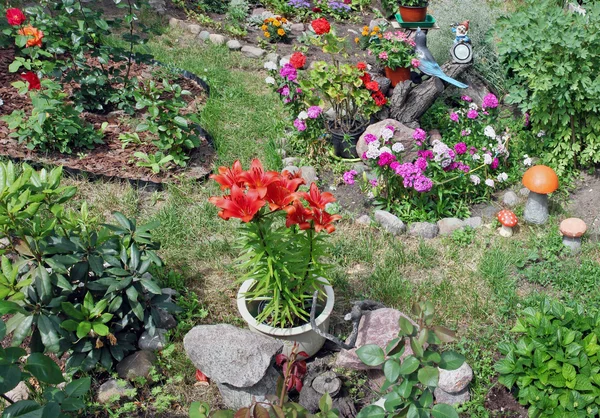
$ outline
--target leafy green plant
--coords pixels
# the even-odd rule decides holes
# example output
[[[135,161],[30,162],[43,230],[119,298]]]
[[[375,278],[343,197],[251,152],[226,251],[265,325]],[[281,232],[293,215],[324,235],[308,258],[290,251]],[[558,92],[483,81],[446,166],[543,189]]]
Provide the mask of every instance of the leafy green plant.
[[[202,11],[212,13],[225,13],[227,10],[228,2],[221,0],[197,0],[197,8]]]
[[[369,366],[378,366],[382,365],[386,380],[381,389],[382,392],[388,392],[382,397],[385,401],[384,406],[370,405],[360,411],[358,418],[377,417],[411,417],[458,418],[458,414],[452,406],[445,404],[433,404],[433,391],[437,387],[439,378],[439,369],[456,370],[464,363],[464,356],[453,351],[441,352],[439,344],[454,342],[455,333],[444,327],[433,325],[434,307],[429,301],[413,304],[412,313],[419,318],[416,326],[409,320],[402,316],[399,321],[400,329],[399,336],[389,342],[385,350],[374,344],[362,346],[356,352],[361,361]],[[408,345],[414,353],[401,360]]]
[[[135,164],[142,167],[147,167],[151,169],[153,173],[157,174],[161,172],[161,170],[168,169],[167,164],[175,158],[171,155],[165,156],[162,152],[158,152],[154,154],[150,155],[142,152],[135,152],[134,155],[138,160]]]
[[[463,228],[453,231],[451,238],[453,243],[461,247],[466,247],[470,245],[473,241],[477,231],[473,228],[468,226]]]
[[[72,153],[74,149],[91,148],[98,143],[102,143],[102,133],[80,118],[80,112],[67,102],[67,94],[63,92],[61,84],[49,79],[43,79],[41,83],[42,89],[38,91],[33,90],[29,92],[32,104],[31,114],[27,115],[23,110],[16,110],[2,119],[8,123],[9,128],[15,130],[11,135],[27,145],[27,148],[45,151],[55,150],[64,153]],[[13,84],[24,95],[27,91],[27,84],[19,80]]]
[[[499,40],[498,48],[501,61],[507,67],[510,85],[510,101],[519,105],[522,110],[530,113],[532,126],[536,132],[542,130],[547,136],[537,140],[544,151],[544,160],[561,172],[575,165],[589,166],[600,162],[600,140],[596,132],[600,129],[599,97],[595,90],[593,82],[596,78],[596,69],[600,64],[600,56],[597,52],[600,47],[600,4],[596,2],[586,5],[586,16],[576,13],[567,13],[552,0],[536,1],[528,0],[525,7],[499,20],[496,35]],[[568,33],[568,37],[556,36],[556,33]]]
[[[65,205],[76,195],[76,187],[60,185],[62,169],[35,171],[26,164],[18,175],[12,162],[0,165],[0,236],[9,238],[10,245],[2,251],[11,251],[19,256],[16,266],[2,260],[2,272],[7,280],[0,280],[0,289],[7,299],[18,300],[23,309],[7,321],[7,334],[12,336],[12,344],[17,347],[30,335],[30,352],[70,353],[66,367],[89,371],[100,363],[106,370],[111,368],[114,360],[119,361],[135,348],[136,335],[145,329],[154,334],[156,326],[160,322],[161,310],[173,311],[177,309],[162,292],[149,271],[154,266],[160,266],[162,262],[155,252],[158,247],[150,232],[158,225],[154,223],[139,226],[118,212],[114,214],[118,225],[100,224],[89,215],[86,202],[82,204],[80,211],[66,210]],[[18,277],[13,278],[17,267]]]
[[[521,315],[512,331],[521,334],[516,343],[502,343],[498,348],[505,357],[496,363],[495,367],[500,375],[499,382],[510,389],[516,388],[519,402],[528,407],[529,417],[595,416],[599,413],[600,397],[600,346],[598,342],[598,331],[600,324],[600,314],[596,312],[587,315],[582,306],[575,304],[566,306],[557,301],[545,298],[537,309],[530,307],[522,311]]]

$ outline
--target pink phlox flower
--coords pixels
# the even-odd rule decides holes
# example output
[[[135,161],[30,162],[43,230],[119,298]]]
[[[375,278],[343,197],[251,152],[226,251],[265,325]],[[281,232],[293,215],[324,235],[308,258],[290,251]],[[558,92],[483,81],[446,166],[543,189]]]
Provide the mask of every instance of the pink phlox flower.
[[[309,118],[314,119],[318,118],[322,112],[322,108],[318,106],[312,106],[307,109],[308,116]]]
[[[364,138],[367,145],[373,142],[379,141],[378,140],[378,139],[375,135],[371,134],[366,134]]]
[[[420,157],[426,158],[424,159],[429,160],[434,159],[434,155],[432,151],[433,150],[419,150],[416,154]]]
[[[386,60],[388,59],[388,55],[387,52],[383,51],[381,52],[380,52],[378,56],[379,56],[380,59]]]
[[[495,170],[496,169],[498,168],[499,164],[499,159],[495,157],[493,160],[491,166],[490,164],[491,169]]]
[[[482,103],[482,107],[485,108],[494,108],[498,107],[498,100],[496,96],[492,93],[488,93],[484,98]]]
[[[298,131],[305,131],[306,129],[306,124],[304,120],[296,119],[293,123],[295,127],[296,127]]]
[[[356,170],[349,170],[343,174],[343,182],[349,185],[354,185],[355,183],[355,177],[357,174]]]
[[[452,112],[450,115],[450,117],[451,121],[456,122],[460,121],[459,120],[459,116],[456,112]]]
[[[396,160],[396,156],[391,153],[387,152],[384,152],[379,156],[378,165],[382,167],[390,164]]]
[[[416,68],[420,66],[421,63],[419,59],[417,59],[413,58],[412,60],[411,58],[411,66]]]
[[[477,119],[477,118],[479,115],[476,109],[470,109],[467,113],[467,118],[472,119]]]
[[[466,143],[462,142],[458,142],[454,147],[454,149],[458,155],[462,155],[466,153],[467,151],[467,147]]]
[[[462,97],[461,95],[461,100],[465,101],[466,102],[472,102],[472,98],[471,97],[467,95],[463,95]]]

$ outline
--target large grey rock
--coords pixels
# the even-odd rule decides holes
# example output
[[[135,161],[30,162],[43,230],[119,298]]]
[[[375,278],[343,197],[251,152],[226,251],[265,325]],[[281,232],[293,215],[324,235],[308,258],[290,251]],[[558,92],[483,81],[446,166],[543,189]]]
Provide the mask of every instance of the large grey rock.
[[[279,54],[273,52],[266,55],[265,58],[267,62],[272,62],[278,65],[280,58]]]
[[[241,47],[241,51],[246,57],[253,58],[261,58],[265,55],[266,51],[261,48],[256,47],[248,45]]]
[[[429,239],[435,238],[439,232],[439,228],[437,224],[426,222],[416,222],[409,225],[408,230],[408,235],[413,236]]]
[[[218,45],[222,45],[226,43],[226,39],[225,36],[218,34],[210,34],[209,37],[209,39],[213,44]]]
[[[299,171],[301,169],[294,165],[285,165],[282,171],[288,171],[288,172],[293,174]]]
[[[116,371],[120,378],[131,380],[140,377],[149,378],[150,372],[157,361],[157,357],[152,351],[142,350],[125,357],[122,361],[117,364]]]
[[[150,336],[150,334],[148,331],[144,331],[140,337],[138,341],[138,347],[142,350],[158,351],[163,349],[166,344],[166,334],[167,330],[163,329],[157,328],[154,336]]]
[[[194,327],[184,338],[184,347],[188,356],[194,365],[207,376],[218,383],[231,385],[240,388],[254,386],[263,379],[267,370],[273,363],[275,355],[281,352],[283,346],[282,342],[261,334],[226,324],[204,325]]]
[[[197,35],[201,32],[201,27],[198,25],[194,24],[190,24],[187,26],[187,30],[192,33],[192,34]]]
[[[318,181],[318,177],[315,168],[311,166],[301,166],[300,169],[302,174],[302,178],[306,181],[306,185],[310,186],[312,182],[316,183]]]
[[[401,142],[405,150],[403,153],[403,161],[412,161],[416,158],[417,154],[416,150],[414,150],[414,140],[412,137],[414,130],[393,119],[385,119],[369,126],[359,139],[357,143],[356,148],[358,155],[361,156],[366,152],[368,148],[365,139],[364,139],[367,134],[372,134],[377,136],[382,128],[389,125],[393,126],[396,130],[392,139],[392,143]]]
[[[204,41],[206,41],[210,39],[210,34],[209,32],[204,30],[205,31],[201,31],[198,35],[198,39],[199,38]]]
[[[439,376],[438,387],[448,393],[455,393],[462,392],[469,384],[473,378],[473,370],[465,361],[462,366],[455,370],[449,370],[439,369]]]
[[[259,382],[252,386],[248,387],[238,387],[224,383],[217,383],[218,388],[225,404],[229,408],[236,410],[250,405],[254,399],[258,402],[262,402],[266,401],[266,397],[277,393],[277,382],[280,376],[279,373],[273,366],[269,366],[264,376]]]
[[[437,403],[442,403],[452,405],[460,405],[470,400],[470,395],[468,387],[461,392],[453,394],[448,393],[437,387],[434,392],[434,396]]]
[[[505,192],[502,198],[502,202],[507,206],[509,207],[513,207],[517,205],[519,201],[519,199],[517,195],[514,191],[510,190]]]
[[[357,339],[355,348],[348,350],[342,349],[338,355],[336,362],[336,366],[357,370],[379,369],[381,366],[376,367],[368,366],[361,362],[356,353],[357,349],[365,345],[371,344],[375,344],[384,349],[389,341],[397,337],[400,329],[398,322],[401,316],[409,319],[416,327],[416,323],[401,312],[397,310],[389,308],[385,308],[372,311],[368,311],[364,313],[359,324]],[[408,344],[404,353],[402,359],[413,353]]]
[[[359,217],[355,220],[355,223],[368,226],[371,224],[371,218],[367,215],[366,214]]]
[[[159,308],[157,310],[159,314],[159,319],[155,326],[158,328],[165,329],[169,330],[174,328],[177,326],[177,322],[172,314],[168,313],[165,309]]]
[[[525,207],[523,214],[523,217],[526,222],[532,224],[544,224],[547,220],[549,216],[548,207],[548,197],[547,195],[530,192]]]
[[[439,229],[439,235],[447,235],[452,234],[455,230],[463,228],[465,225],[463,221],[457,218],[445,218],[438,221],[437,225]]]
[[[305,31],[305,27],[303,23],[295,23],[290,26],[290,29],[292,33],[300,34]]]
[[[100,403],[107,403],[113,399],[117,400],[128,396],[126,393],[134,388],[126,381],[118,381],[115,379],[109,379],[100,386],[97,393],[97,401]]]
[[[470,227],[471,228],[476,229],[480,228],[483,224],[482,218],[478,216],[474,217],[472,217],[468,218],[463,221],[463,225],[466,227]]]
[[[232,50],[237,51],[242,49],[242,47],[241,43],[237,40],[229,40],[226,44],[229,49]]]
[[[381,225],[383,229],[394,235],[398,235],[403,234],[406,230],[406,225],[397,217],[389,212],[381,210],[377,210],[374,214],[375,220]]]
[[[173,17],[169,19],[169,26],[174,29],[180,27],[180,22],[182,22],[182,21]]]

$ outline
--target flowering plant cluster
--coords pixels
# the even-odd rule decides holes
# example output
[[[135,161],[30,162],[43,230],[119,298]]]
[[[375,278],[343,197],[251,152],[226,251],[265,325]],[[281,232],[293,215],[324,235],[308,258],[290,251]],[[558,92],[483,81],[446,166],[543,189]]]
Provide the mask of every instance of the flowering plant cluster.
[[[327,212],[327,205],[335,201],[334,195],[327,192],[321,193],[315,184],[311,184],[308,192],[298,191],[299,186],[305,183],[299,172],[293,174],[286,171],[282,173],[265,171],[260,161],[254,159],[249,170],[244,171],[240,162],[236,161],[232,167],[220,167],[217,174],[210,176],[229,194],[209,199],[219,210],[218,216],[226,220],[237,218],[242,221],[242,245],[241,268],[246,271],[241,280],[253,279],[256,283],[246,295],[249,300],[259,299],[268,301],[256,319],[260,322],[265,322],[274,327],[294,326],[308,321],[312,293],[316,290],[323,293],[322,286],[328,282],[322,277],[327,266],[320,261],[327,248],[322,232],[332,233],[335,229],[333,223],[342,217]]]
[[[288,0],[286,5],[290,14],[296,16],[309,16],[313,17],[330,16],[336,19],[347,19],[352,11],[352,0]]]
[[[363,26],[360,36],[355,37],[354,42],[359,45],[361,49],[366,50],[372,38],[382,38],[383,34],[382,30],[380,26],[375,26],[371,30],[369,26]]]
[[[415,44],[414,40],[410,39],[405,32],[397,31],[395,32],[386,32],[381,37],[377,35],[370,36],[367,49],[369,55],[373,55],[381,65],[388,67],[392,69],[401,68],[418,67],[420,63],[415,54]]]
[[[282,101],[285,106],[290,108],[291,115],[297,115],[304,106],[302,102],[303,96],[303,91],[300,87],[298,78],[299,74],[298,70],[303,67],[306,61],[306,57],[300,53],[294,53],[290,62],[279,67],[276,63],[269,61],[264,64],[264,68],[268,71],[269,75],[265,78],[265,82],[270,85]]]
[[[288,25],[289,27],[288,20],[284,17],[277,16],[273,17],[270,17],[264,20],[262,27],[264,37],[268,39],[271,42],[288,41]]]

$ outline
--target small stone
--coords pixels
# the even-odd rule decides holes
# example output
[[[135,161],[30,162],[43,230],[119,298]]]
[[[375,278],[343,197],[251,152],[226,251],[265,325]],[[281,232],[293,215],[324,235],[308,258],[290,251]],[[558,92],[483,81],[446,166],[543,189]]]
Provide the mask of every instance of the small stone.
[[[435,238],[439,232],[439,228],[437,224],[426,222],[416,222],[409,225],[408,231],[408,235],[413,236],[429,239]]]
[[[519,190],[519,195],[523,197],[528,197],[530,190],[525,187],[524,187]]]
[[[375,26],[379,26],[380,28],[388,24],[387,20],[383,18],[377,18],[379,19],[374,19],[370,21],[369,26],[369,30],[371,31],[373,30]]]
[[[163,288],[161,291],[162,294],[168,296],[167,302],[171,302],[173,297],[178,295],[179,293],[178,291],[171,288]]]
[[[357,218],[355,221],[357,224],[369,226],[371,223],[371,218],[367,215],[366,214]]]
[[[29,391],[27,385],[22,381],[17,384],[16,387],[9,391],[5,393],[6,397],[16,403],[16,402],[29,399]]]
[[[261,58],[265,55],[266,51],[260,48],[248,45],[241,47],[241,51],[246,57],[253,58]]]
[[[167,330],[163,329],[157,328],[154,336],[150,336],[150,334],[148,331],[144,331],[140,337],[138,341],[138,347],[142,350],[158,351],[163,349],[166,344],[166,335]]]
[[[300,169],[302,173],[302,177],[305,181],[307,186],[310,186],[312,182],[316,183],[318,180],[317,174],[315,169],[311,166],[301,166]]]
[[[437,140],[441,140],[442,138],[440,131],[438,129],[434,129],[428,132],[431,141]]]
[[[192,363],[208,377],[218,383],[241,388],[247,388],[257,385],[263,378],[273,363],[276,355],[282,351],[283,343],[280,341],[259,333],[226,324],[202,325],[195,327],[184,336],[184,348]]]
[[[299,34],[305,31],[305,27],[303,23],[294,23],[296,24],[292,24],[290,27],[291,32]]]
[[[199,38],[204,41],[209,40],[210,38],[210,34],[209,32],[204,30],[205,31],[201,31],[198,35],[198,39]]]
[[[471,217],[464,220],[463,223],[465,227],[469,227],[475,229],[476,229],[480,228],[483,224],[482,218],[478,216],[476,217]]]
[[[120,378],[125,379],[132,380],[139,377],[149,378],[150,372],[157,361],[157,357],[152,351],[142,350],[125,357],[122,361],[117,364],[116,370]]]
[[[268,54],[265,56],[267,62],[271,62],[276,64],[279,62],[280,58],[279,54],[273,52]]]
[[[287,166],[297,166],[300,162],[301,161],[300,158],[296,157],[287,157],[282,160],[284,167]]]
[[[254,400],[257,402],[266,402],[267,396],[272,395],[277,392],[277,383],[280,377],[279,373],[274,367],[270,366],[265,375],[258,383],[250,387],[238,387],[224,383],[217,383],[220,392],[224,403],[227,407],[236,410],[249,406]]]
[[[193,24],[191,24],[187,26],[188,31],[192,33],[193,34],[197,35],[201,32],[201,28],[199,25]]]
[[[436,403],[440,403],[452,405],[460,405],[470,400],[470,394],[468,388],[467,388],[460,392],[453,394],[448,393],[439,388],[435,388],[434,395]]]
[[[169,26],[172,28],[178,28],[180,24],[181,20],[174,18],[170,18],[169,21]]]
[[[134,388],[126,381],[118,381],[115,379],[109,379],[100,386],[98,390],[97,397],[97,401],[100,403],[108,403],[112,399],[116,398],[120,399],[128,396],[126,393]]]
[[[237,40],[231,40],[226,43],[226,44],[229,49],[232,50],[236,51],[241,50],[242,46],[240,42]]]
[[[377,210],[374,214],[375,220],[381,225],[383,229],[394,235],[398,235],[403,234],[406,230],[406,226],[398,217],[394,215],[389,212],[381,210]]]
[[[457,218],[444,218],[437,222],[439,230],[439,235],[447,235],[451,234],[455,230],[463,228],[465,225],[463,221]]]
[[[266,12],[266,9],[262,8],[255,8],[252,12],[252,16],[261,15]]]
[[[226,43],[226,39],[225,36],[218,34],[210,34],[209,37],[209,39],[213,44],[218,45],[222,45]]]
[[[177,322],[172,314],[169,313],[165,310],[161,308],[158,308],[159,318],[159,320],[156,325],[157,328],[167,329],[172,329],[176,327],[177,326]]]
[[[165,0],[149,0],[149,5],[159,14],[163,14],[167,11],[166,6]]]
[[[519,199],[517,195],[514,191],[508,190],[503,196],[502,200],[505,205],[509,207],[513,207],[517,205],[519,201]]]
[[[473,372],[471,367],[465,362],[456,370],[449,370],[439,369],[439,376],[438,387],[448,393],[455,393],[462,392],[469,384],[473,378]]]
[[[369,167],[365,164],[361,162],[357,162],[359,163],[355,163],[352,167],[352,170],[356,171],[357,176],[358,175],[362,175],[363,172],[371,170],[370,169],[370,167]]]

